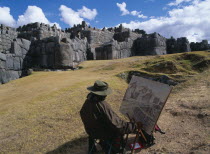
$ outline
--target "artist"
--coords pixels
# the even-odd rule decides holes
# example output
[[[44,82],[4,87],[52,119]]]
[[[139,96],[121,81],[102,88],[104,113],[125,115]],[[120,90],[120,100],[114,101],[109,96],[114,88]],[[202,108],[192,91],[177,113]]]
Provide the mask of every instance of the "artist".
[[[112,109],[109,104],[105,102],[105,97],[113,92],[106,82],[96,80],[93,86],[87,88],[90,92],[87,96],[87,98],[80,112],[80,115],[84,125],[86,131],[89,136],[89,153],[93,153],[96,149],[94,146],[94,139],[99,139],[101,144],[100,144],[107,154],[109,149],[110,145],[111,145],[115,146],[117,141],[119,142],[120,138],[125,134],[134,133],[136,132],[136,127],[134,123],[128,122],[123,121]],[[113,150],[112,149],[112,153],[117,153],[118,151],[113,152]]]

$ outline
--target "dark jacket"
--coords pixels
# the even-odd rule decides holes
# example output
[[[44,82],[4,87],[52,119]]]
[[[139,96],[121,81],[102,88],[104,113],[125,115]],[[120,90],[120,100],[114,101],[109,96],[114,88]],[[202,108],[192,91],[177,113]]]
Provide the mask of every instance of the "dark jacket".
[[[123,121],[111,108],[109,104],[102,100],[98,99],[97,95],[91,94],[89,94],[80,112],[80,115],[82,120],[84,124],[85,129],[88,135],[94,138],[101,139],[110,139],[116,137],[117,137],[126,133],[131,133],[135,132],[136,128],[134,124],[132,123]]]

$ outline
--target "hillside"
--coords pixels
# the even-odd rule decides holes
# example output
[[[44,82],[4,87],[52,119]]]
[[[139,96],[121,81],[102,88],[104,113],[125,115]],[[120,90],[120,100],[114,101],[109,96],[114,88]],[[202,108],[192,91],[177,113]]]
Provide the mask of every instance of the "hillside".
[[[93,84],[94,81],[98,79],[108,82],[114,91],[107,99],[115,111],[119,114],[118,110],[123,96],[128,85],[126,81],[129,80],[130,75],[134,72],[142,76],[153,77],[158,77],[162,75],[166,75],[172,80],[179,83],[173,90],[158,122],[160,126],[166,131],[166,135],[156,135],[157,144],[150,149],[145,150],[144,152],[181,153],[188,153],[193,152],[208,153],[209,149],[209,127],[207,120],[210,110],[209,102],[210,98],[208,94],[210,91],[210,72],[209,68],[210,52],[193,52],[191,53],[177,54],[158,56],[148,56],[136,57],[114,60],[92,61],[86,61],[80,64],[81,69],[73,71],[43,72],[35,72],[31,75],[5,84],[0,86],[0,153],[85,153],[87,141],[83,126],[79,116],[79,111],[88,93],[86,87]]]

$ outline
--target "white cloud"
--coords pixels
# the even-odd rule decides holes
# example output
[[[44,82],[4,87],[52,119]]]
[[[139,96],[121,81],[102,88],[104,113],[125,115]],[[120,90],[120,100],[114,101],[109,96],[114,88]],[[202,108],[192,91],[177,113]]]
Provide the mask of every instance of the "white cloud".
[[[140,14],[139,13],[138,18],[142,18],[145,19],[149,17],[142,15],[144,14]]]
[[[88,7],[83,6],[83,8],[78,10],[78,12],[80,16],[90,20],[92,20],[96,17],[97,13],[97,10],[95,9],[92,10],[87,8]]]
[[[122,13],[121,15],[123,16],[126,15],[130,15],[137,16],[139,18],[143,18],[144,19],[148,17],[144,15],[140,13],[142,12],[141,11],[137,11],[135,10],[130,12],[130,11],[126,9],[126,5],[127,6],[125,2],[122,2],[122,4],[118,3],[115,4],[119,7],[119,8]]]
[[[182,3],[190,2],[194,0],[176,0],[174,1],[169,3],[168,5],[171,6],[176,6],[181,4]]]
[[[179,8],[173,9],[168,12],[168,16],[153,18],[143,22],[137,21],[132,21],[129,23],[123,23],[124,26],[129,28],[134,29],[138,28],[146,30],[148,33],[157,32],[166,37],[174,36],[175,37],[181,37],[185,36],[186,37],[191,41],[201,41],[202,39],[206,39],[210,41],[210,29],[209,31],[210,20],[209,15],[210,17],[210,0],[205,0],[203,1],[192,1],[190,5]]]
[[[0,7],[0,24],[3,24],[8,26],[15,27],[16,23],[16,22],[13,17],[10,13],[10,8],[8,7]]]
[[[81,24],[82,21],[84,21],[84,18],[91,20],[93,20],[96,16],[97,14],[97,10],[95,9],[92,10],[87,8],[88,7],[83,6],[83,8],[78,10],[79,11],[74,11],[74,10],[64,5],[61,5],[59,9],[60,13],[61,12],[60,16],[61,14],[61,21],[62,21],[70,26],[73,26],[75,24]]]
[[[61,5],[59,9],[61,13],[61,18],[62,16],[61,20],[65,23],[71,26],[75,25],[73,24],[78,24],[82,22],[84,19],[80,17],[81,16],[77,13],[79,12],[76,12],[70,8],[66,7],[65,5]]]
[[[131,14],[130,13],[126,8],[126,3],[125,2],[121,3],[123,4],[117,3],[117,5],[122,13],[122,16],[125,15]]]
[[[36,6],[28,6],[27,10],[23,13],[25,14],[19,16],[17,22],[17,26],[20,26],[25,25],[29,23],[39,22],[41,23],[50,24],[52,26],[54,24],[56,24],[57,28],[61,28],[60,27],[58,23],[52,23],[46,18],[44,13],[43,13],[42,9]]]

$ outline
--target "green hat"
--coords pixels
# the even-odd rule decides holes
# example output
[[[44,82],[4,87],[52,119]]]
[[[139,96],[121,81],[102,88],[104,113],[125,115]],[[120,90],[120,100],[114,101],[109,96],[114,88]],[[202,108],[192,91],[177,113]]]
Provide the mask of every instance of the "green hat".
[[[104,96],[108,95],[112,93],[112,89],[110,88],[109,87],[107,83],[99,80],[98,80],[96,81],[95,81],[94,85],[89,87],[87,87],[87,91],[88,90],[95,94],[99,95]]]

